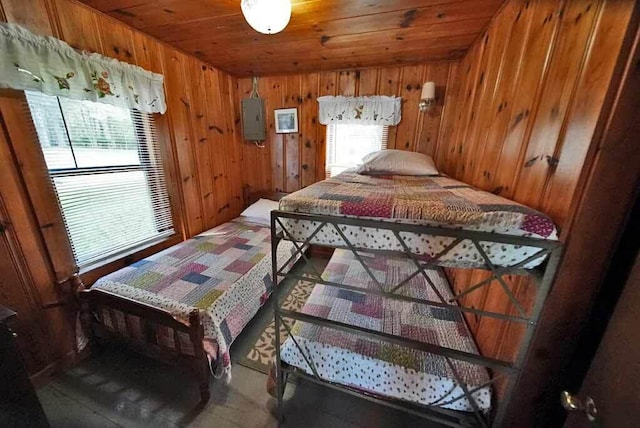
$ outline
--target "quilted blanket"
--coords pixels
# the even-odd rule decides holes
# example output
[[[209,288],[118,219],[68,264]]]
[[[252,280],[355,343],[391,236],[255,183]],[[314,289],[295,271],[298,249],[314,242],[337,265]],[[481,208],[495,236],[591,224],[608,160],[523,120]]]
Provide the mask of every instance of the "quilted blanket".
[[[286,211],[330,215],[366,217],[399,220],[411,220],[460,226],[471,225],[482,225],[511,230],[516,229],[539,237],[552,239],[555,234],[554,224],[546,215],[518,203],[478,189],[445,176],[372,176],[362,175],[347,171],[333,177],[314,184],[283,198],[280,203],[280,209]]]
[[[322,378],[380,395],[424,404],[466,411],[474,410],[464,395],[453,371],[444,357],[394,345],[378,340],[312,324],[298,321],[292,329],[293,336]],[[477,349],[462,316],[455,310],[404,301],[317,284],[301,312],[308,314],[466,352],[477,354]],[[364,289],[377,287],[351,251],[337,249],[323,273],[324,280],[345,284]],[[390,289],[405,279],[414,269],[410,260],[400,256],[391,257],[362,252],[361,256],[378,281]],[[479,408],[488,410],[491,405],[491,388],[486,385],[490,378],[484,366],[450,359],[457,374],[470,390]],[[418,275],[401,288],[402,294],[423,299],[439,300],[435,291],[430,288],[422,276]],[[290,337],[281,347],[281,356],[284,361],[311,374],[313,370]],[[437,271],[428,271],[439,293],[446,299],[453,295],[445,277]]]
[[[551,240],[557,240],[556,230],[550,219],[543,214],[520,204],[474,188],[445,176],[366,176],[347,171],[335,177],[320,182],[284,197],[280,203],[280,210],[285,211],[339,217],[354,217],[399,223],[425,225],[445,229],[450,228]],[[338,247],[352,245],[358,248],[406,252],[405,244],[417,255],[443,267],[486,268],[485,255],[495,266],[534,268],[544,261],[546,257],[538,247],[494,242],[489,239],[482,241],[483,255],[469,238],[455,243],[456,237],[414,232],[401,232],[402,243],[390,229],[360,225],[342,225],[340,235],[332,224],[324,224],[317,220],[280,218],[288,239],[303,242],[307,240],[314,244]]]
[[[223,369],[230,367],[229,348],[231,344],[272,292],[270,228],[243,221],[239,218],[219,226],[104,277],[97,281],[92,288],[105,290],[170,311],[178,319],[187,320],[189,312],[195,308],[199,309],[205,332],[205,349],[213,362]],[[278,251],[278,259],[281,266],[291,255],[292,246],[288,243],[280,243]]]

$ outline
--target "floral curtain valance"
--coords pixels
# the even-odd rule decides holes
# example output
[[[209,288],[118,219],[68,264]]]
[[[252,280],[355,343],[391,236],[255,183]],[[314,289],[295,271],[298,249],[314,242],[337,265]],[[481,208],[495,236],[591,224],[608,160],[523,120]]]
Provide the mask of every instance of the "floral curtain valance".
[[[401,119],[401,98],[393,96],[348,97],[343,96],[324,96],[318,98],[319,106],[319,120],[322,125],[335,124],[390,125],[397,125]]]
[[[139,67],[94,53],[78,52],[64,42],[52,37],[38,36],[15,24],[0,23],[0,87],[21,90],[34,90],[50,95],[61,96],[74,99],[94,101],[132,109],[134,108],[148,113],[165,113],[166,107],[163,86],[163,76],[145,70]]]

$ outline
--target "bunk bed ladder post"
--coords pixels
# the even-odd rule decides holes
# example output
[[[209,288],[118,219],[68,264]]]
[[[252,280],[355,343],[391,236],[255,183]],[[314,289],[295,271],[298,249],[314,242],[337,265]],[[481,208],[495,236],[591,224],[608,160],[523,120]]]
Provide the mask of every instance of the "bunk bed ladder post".
[[[281,360],[280,349],[280,307],[279,303],[280,297],[280,291],[278,273],[278,265],[277,250],[280,239],[276,228],[277,212],[272,210],[271,215],[271,246],[272,268],[272,273],[273,289],[272,296],[274,311],[275,345],[276,355],[276,377],[277,419],[280,423],[284,421],[283,405],[284,383],[284,377]]]
[[[496,414],[493,427],[502,427],[507,410],[511,399],[522,373],[523,366],[528,354],[529,349],[545,302],[551,288],[562,254],[562,245],[558,244],[549,254],[542,278],[539,284],[533,309],[517,356],[515,361],[516,373],[511,375],[504,393],[504,397]]]

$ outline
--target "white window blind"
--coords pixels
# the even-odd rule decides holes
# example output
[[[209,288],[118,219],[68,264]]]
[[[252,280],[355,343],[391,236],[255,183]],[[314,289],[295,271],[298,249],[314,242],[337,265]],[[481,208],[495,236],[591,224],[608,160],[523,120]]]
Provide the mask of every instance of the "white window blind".
[[[384,125],[335,124],[331,124],[327,126],[327,135],[326,178],[331,177],[340,173],[349,168],[353,168],[360,164],[363,157],[372,152],[387,149],[388,133],[388,126]]]
[[[153,243],[174,233],[170,207],[161,160],[161,155],[152,115],[135,110],[87,101],[73,100],[26,91],[27,101],[51,179],[54,185],[78,266],[83,267],[96,264],[136,248]]]

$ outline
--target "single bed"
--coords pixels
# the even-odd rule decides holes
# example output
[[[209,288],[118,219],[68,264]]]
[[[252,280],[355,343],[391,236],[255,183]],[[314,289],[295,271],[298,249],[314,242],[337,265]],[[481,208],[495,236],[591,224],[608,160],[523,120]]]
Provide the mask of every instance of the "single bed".
[[[492,232],[497,234],[546,240],[557,240],[557,231],[549,217],[533,209],[493,194],[479,190],[443,175],[429,176],[369,176],[347,171],[286,196],[280,200],[280,211],[323,216],[378,220],[413,225],[481,232]],[[444,267],[479,268],[486,266],[483,255],[470,240],[434,234],[401,232],[401,236],[414,254],[421,255],[426,259],[437,258],[437,264]],[[311,244],[345,248],[345,240],[331,224],[322,225],[321,216],[316,221],[294,218],[279,218],[287,232],[285,238],[301,242],[311,237]],[[545,257],[531,258],[539,248],[503,242],[480,242],[480,246],[495,266],[532,268],[540,264]],[[407,251],[392,231],[358,225],[343,224],[339,228],[353,246],[374,250]]]
[[[427,405],[469,412],[474,410],[458,384],[453,373],[442,356],[411,349],[297,320],[292,329],[292,334],[281,347],[281,361],[312,376],[316,372],[322,379],[381,396]],[[477,354],[477,349],[461,314],[450,309],[403,301],[317,284],[301,312],[356,326],[367,328],[465,352]],[[370,290],[377,287],[350,251],[337,249],[322,274],[324,280]],[[452,360],[458,375],[472,394],[479,409],[487,412],[491,406],[491,389],[488,385],[490,378],[485,367],[458,360]],[[360,252],[360,255],[381,283],[397,282],[406,278],[412,270],[412,261],[400,255],[390,256]],[[436,300],[435,294],[425,282],[424,278],[416,276],[402,288],[402,294],[420,299]],[[429,275],[441,295],[449,298],[452,294],[445,277],[439,271],[430,271]],[[295,341],[304,351],[304,357]]]
[[[84,325],[99,338],[126,343],[141,352],[156,358],[192,368],[198,377],[203,402],[209,399],[209,384],[211,373],[220,376],[230,370],[229,349],[234,340],[269,297],[274,288],[271,273],[271,232],[269,227],[244,217],[239,217],[101,278],[89,289],[80,293],[84,308]],[[278,263],[291,265],[293,244],[278,247],[276,258]]]

